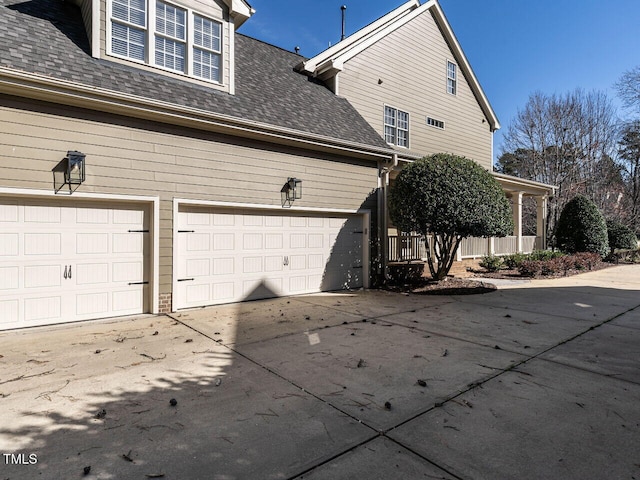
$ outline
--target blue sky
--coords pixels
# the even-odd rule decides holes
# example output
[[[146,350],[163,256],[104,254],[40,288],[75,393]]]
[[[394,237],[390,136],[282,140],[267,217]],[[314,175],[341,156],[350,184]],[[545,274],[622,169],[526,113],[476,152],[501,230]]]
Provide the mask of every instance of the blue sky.
[[[538,90],[548,94],[562,94],[578,88],[604,91],[618,104],[613,85],[624,72],[640,64],[640,0],[613,0],[606,2],[590,0],[440,0],[441,5],[459,41],[502,125],[502,130],[495,135],[495,154],[499,155],[503,134],[519,109],[523,108],[530,94]],[[288,50],[300,47],[300,54],[311,57],[340,40],[341,30],[341,5],[346,4],[346,34],[352,33],[402,4],[403,0],[248,0],[257,13],[241,27],[240,32]]]

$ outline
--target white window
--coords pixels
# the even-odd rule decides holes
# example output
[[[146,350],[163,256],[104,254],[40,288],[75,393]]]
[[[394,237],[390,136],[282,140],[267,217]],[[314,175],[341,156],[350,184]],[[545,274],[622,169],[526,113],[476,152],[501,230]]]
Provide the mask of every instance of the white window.
[[[109,0],[110,10],[110,54],[145,63],[165,69],[220,83],[222,79],[221,71],[222,59],[222,23],[202,16],[186,8],[181,8],[160,0]]]
[[[194,15],[194,32],[193,65],[193,72],[195,76],[219,82],[221,77],[220,74],[221,52],[221,24],[207,19],[198,15]]]
[[[409,146],[409,114],[393,107],[385,106],[384,115],[384,131],[385,141],[390,144],[408,148]]]
[[[147,17],[146,0],[113,0],[112,5],[111,40],[111,47],[114,54],[142,61],[145,61],[146,43],[146,21]]]
[[[447,63],[447,92],[455,96],[457,92],[457,65],[449,61]]]
[[[441,129],[445,128],[445,122],[431,117],[427,117],[426,121],[427,125]]]
[[[157,0],[156,5],[155,53],[155,61],[156,65],[181,72],[185,72],[186,36],[186,12],[183,10]]]

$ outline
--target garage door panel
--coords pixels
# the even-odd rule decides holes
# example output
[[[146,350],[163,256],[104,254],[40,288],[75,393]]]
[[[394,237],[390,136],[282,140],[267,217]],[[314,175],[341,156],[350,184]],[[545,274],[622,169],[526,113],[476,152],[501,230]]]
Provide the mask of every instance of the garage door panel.
[[[76,285],[79,286],[101,284],[109,283],[109,263],[105,262],[101,263],[96,263],[80,264],[76,265],[75,271],[73,274],[76,278]],[[123,281],[122,279],[117,281]]]
[[[234,250],[236,246],[235,237],[234,233],[228,233],[224,234],[213,234],[213,247],[214,251],[218,251],[225,250],[229,251]]]
[[[26,322],[35,322],[60,320],[62,315],[62,295],[57,295],[55,296],[31,298],[26,298],[24,302],[25,315],[24,316]]]
[[[179,209],[178,249],[176,256],[178,276],[176,284],[176,309],[292,294],[305,293],[345,288],[357,288],[362,286],[361,270],[362,260],[362,216],[299,215],[292,213],[266,213],[237,210],[208,209],[204,207],[186,206]],[[212,239],[208,251],[192,252],[188,247],[196,235],[211,235]],[[198,276],[198,269],[193,268],[194,259],[203,262],[210,258],[212,267],[210,275],[202,268],[203,276]],[[186,293],[196,287],[194,281],[200,285],[207,284],[211,286],[210,295]],[[194,214],[199,225],[193,225]],[[354,264],[358,272],[352,272]]]
[[[199,305],[210,301],[210,288],[209,284],[191,284],[186,286],[186,303],[190,305]]]
[[[138,261],[136,262],[114,262],[112,265],[112,270],[113,274],[112,278],[113,282],[123,283],[128,282],[140,282],[144,281],[144,261]],[[99,278],[108,278],[105,276],[101,276],[95,275]]]
[[[265,256],[265,272],[282,272],[284,267],[283,262],[283,257],[280,255],[276,256]]]
[[[82,317],[89,315],[91,316],[96,315],[107,315],[109,311],[109,293],[105,292],[98,292],[96,293],[92,293],[78,294],[76,297],[76,315]]]
[[[187,243],[186,247],[188,252],[207,252],[211,249],[210,242],[210,234],[192,234],[187,237]]]
[[[283,234],[279,233],[270,233],[272,234],[267,233],[265,236],[265,249],[270,250],[278,250],[284,248],[284,241]]]
[[[0,325],[5,324],[13,324],[19,322],[19,300],[2,300],[0,303]]]
[[[4,257],[19,256],[19,234],[15,233],[0,233],[0,256]]]
[[[61,223],[62,217],[62,209],[59,207],[26,205],[24,211],[24,222],[43,223],[53,223],[57,224]]]
[[[113,244],[112,247],[113,253],[120,254],[131,254],[129,253],[139,254],[143,252],[144,238],[144,234],[136,232],[134,233],[119,233],[111,235]]]
[[[0,204],[0,222],[18,222],[18,206],[17,202],[13,203],[12,202],[8,202],[4,204]]]
[[[292,255],[288,258],[290,258],[290,262],[289,266],[291,270],[306,270],[307,268],[307,256],[303,254],[304,255]]]
[[[62,267],[59,265],[32,265],[24,267],[24,287],[27,289],[36,288],[59,287],[61,286],[63,277]]]
[[[112,297],[112,310],[120,314],[139,311],[143,308],[145,296],[148,287],[141,285],[133,289],[129,288],[113,292]]]
[[[24,255],[61,255],[62,239],[62,235],[57,233],[33,233],[24,235]]]
[[[229,257],[225,258],[213,258],[213,275],[232,275],[235,273],[234,262],[234,257]]]
[[[234,282],[222,282],[220,283],[215,283],[212,285],[213,289],[212,290],[213,298],[221,302],[228,302],[232,301],[236,297],[235,290],[235,286]],[[197,305],[202,305],[205,303],[200,303]],[[209,301],[209,296],[206,300]]]
[[[76,236],[76,254],[84,255],[109,254],[109,233],[78,233]]]
[[[253,257],[245,257],[242,259],[243,263],[242,274],[248,274],[259,273],[263,272],[263,258],[260,256]]]
[[[13,290],[19,288],[19,276],[20,272],[18,267],[0,267],[0,291],[5,290]]]
[[[263,235],[260,233],[246,233],[242,235],[242,248],[245,250],[261,250],[264,248],[263,241]]]
[[[109,211],[104,209],[92,208],[84,208],[76,210],[76,222],[80,224],[109,224]]]

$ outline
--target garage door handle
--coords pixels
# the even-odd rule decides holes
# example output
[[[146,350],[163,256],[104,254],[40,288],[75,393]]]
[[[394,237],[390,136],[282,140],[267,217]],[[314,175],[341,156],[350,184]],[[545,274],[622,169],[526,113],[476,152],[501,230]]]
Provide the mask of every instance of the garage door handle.
[[[178,230],[178,233],[195,233],[195,231],[193,230]]]
[[[65,264],[64,274],[63,272],[63,278],[66,279],[68,278],[68,268]]]
[[[361,269],[364,267],[361,265],[359,266],[352,266],[353,269]]]
[[[69,279],[73,278],[72,277],[72,269],[71,265],[69,265],[68,276]]]
[[[194,281],[194,278],[185,278],[183,279],[179,279],[176,281],[180,282],[189,281]]]
[[[129,233],[149,233],[149,230],[128,230]]]
[[[128,285],[145,285],[149,283],[148,281],[143,281],[139,282],[129,282]]]

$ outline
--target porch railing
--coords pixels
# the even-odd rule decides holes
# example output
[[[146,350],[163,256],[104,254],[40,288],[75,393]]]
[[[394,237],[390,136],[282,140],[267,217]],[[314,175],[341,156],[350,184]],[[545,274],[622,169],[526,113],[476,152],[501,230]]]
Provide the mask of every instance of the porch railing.
[[[517,253],[518,238],[514,236],[490,238],[471,237],[463,239],[459,249],[461,258],[479,258],[489,254],[501,256]],[[415,235],[388,235],[388,262],[394,262],[425,260],[427,255],[423,236]],[[522,244],[522,253],[529,253],[542,247],[541,237],[531,236],[522,236],[521,240]]]
[[[462,258],[478,258],[490,254],[499,256],[512,254],[518,252],[517,243],[518,245],[518,237],[514,236],[505,236],[507,237],[483,238],[472,237],[463,239],[460,249]],[[542,241],[541,237],[531,236],[521,236],[521,243],[522,248],[521,253],[530,253],[536,249],[540,249],[542,245]]]
[[[388,235],[388,262],[413,261],[420,260],[426,258],[426,253],[425,248],[424,237],[417,235]]]

